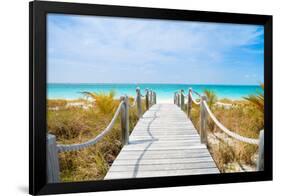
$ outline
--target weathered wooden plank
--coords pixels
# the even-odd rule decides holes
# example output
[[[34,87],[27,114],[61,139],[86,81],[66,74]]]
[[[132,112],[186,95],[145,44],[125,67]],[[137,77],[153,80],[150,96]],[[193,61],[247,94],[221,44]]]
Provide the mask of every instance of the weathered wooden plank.
[[[191,146],[181,147],[175,148],[177,147],[170,148],[172,147],[166,148],[149,148],[149,151],[160,151],[173,150],[182,151],[180,150],[196,149],[203,149],[207,148],[201,145],[199,146]],[[123,148],[122,151],[129,151],[140,150],[144,151],[145,149],[144,149],[140,147],[141,148]],[[148,151],[146,148],[146,153]]]
[[[180,135],[176,135],[172,137],[166,136],[159,136],[155,139],[154,137],[154,139],[149,136],[134,136],[130,142],[143,140],[146,141],[144,140],[149,140],[154,141],[152,140],[165,142],[168,141],[178,141],[176,142],[183,140],[195,140],[196,138],[196,141],[199,137],[196,136],[192,137],[188,137]]]
[[[186,134],[195,134],[199,133],[195,131],[194,128],[190,129],[185,128],[183,127],[184,128],[174,126],[172,127],[165,126],[165,128],[163,124],[163,127],[153,127],[153,126],[145,128],[139,128],[137,127],[139,130],[133,134],[138,134],[142,133],[143,134],[151,132],[153,130],[154,133],[157,133],[160,132],[158,133],[165,132],[163,133],[167,132],[172,134],[173,133],[177,133],[182,132]]]
[[[114,162],[114,164],[119,165],[129,165],[133,164],[137,165],[137,164],[141,165],[154,164],[166,164],[185,163],[196,163],[200,162],[213,161],[213,159],[209,156],[203,156],[201,157],[196,157],[178,158],[174,158],[160,159],[154,160],[156,159],[142,159],[142,157],[140,157],[137,159],[125,159],[127,160],[120,159],[116,159]]]
[[[150,137],[157,136],[198,136],[198,134],[192,133],[185,132],[187,133],[181,132],[161,132],[163,133],[159,132],[146,132],[142,133],[135,133],[131,135],[131,139],[134,136],[152,136]]]
[[[167,135],[164,133],[162,136],[159,132],[158,136],[164,138],[175,138],[173,139],[180,138],[199,138],[199,135],[194,133],[190,133],[176,134],[169,133],[171,134]],[[143,134],[142,134],[135,133],[130,135],[130,139],[133,140],[136,138],[139,138],[144,137],[148,138],[149,137],[150,139],[152,134],[153,137],[154,132],[153,134],[152,132],[150,136],[149,133]]]
[[[194,146],[201,146],[200,142],[196,141],[197,142],[178,142],[178,144],[172,144],[163,142],[159,143],[160,142],[156,143],[144,142],[132,144],[131,142],[130,145],[123,148],[129,149],[127,148],[132,149],[138,148],[147,149],[145,148],[152,149],[160,149],[162,148],[167,149],[165,148],[172,149],[176,149],[185,147]]]
[[[192,134],[176,133],[147,133],[143,134],[137,134],[131,135],[132,141],[134,138],[135,137],[150,137],[152,139],[163,137],[178,137],[183,136],[181,137],[186,137],[190,136],[190,137],[194,136],[198,136],[196,134]]]
[[[155,146],[151,147],[147,145],[137,146],[124,149],[126,148],[123,149],[125,150],[134,150],[141,149],[145,151],[152,150],[163,150],[168,149],[181,150],[193,148],[204,148],[204,146],[200,146],[195,144],[194,145],[186,146],[166,146],[168,147],[162,146]]]
[[[143,153],[125,154],[127,153],[120,155],[120,156],[118,160],[125,160],[138,159],[141,155],[142,160],[148,159],[152,160],[157,159],[183,159],[188,156],[189,157],[208,157],[209,155],[209,153],[207,152],[199,152],[201,153],[196,152],[190,153],[192,152],[184,153],[180,153],[174,154],[176,153],[170,154],[172,153],[168,153],[165,152],[165,153],[152,154],[148,153],[142,154]]]
[[[132,178],[153,177],[173,176],[191,175],[210,174],[214,173],[212,174],[218,173],[218,169],[216,168],[204,168],[202,169],[181,170],[177,170],[159,171],[155,171],[129,172],[111,172],[107,175],[105,179],[113,179]]]
[[[160,134],[166,135],[164,134],[175,135],[179,135],[194,136],[199,136],[198,133],[188,130],[185,130],[185,132],[180,132],[180,129],[178,133],[176,128],[173,129],[168,130],[170,131],[165,131],[165,129],[163,129],[163,132],[156,130],[154,131],[156,132],[152,132],[150,131],[144,130],[141,132],[136,132],[131,134],[131,137],[137,135],[145,135],[149,134],[151,135],[155,134],[162,135]]]
[[[163,132],[174,133],[182,132],[183,133],[190,133],[188,134],[194,133],[192,134],[199,133],[195,131],[194,128],[190,129],[178,127],[175,126],[171,127],[165,126],[165,128],[163,124],[163,127],[153,127],[153,126],[145,128],[139,128],[137,127],[139,130],[133,134],[135,134],[151,132],[152,129],[154,133],[160,132],[159,133]]]
[[[136,170],[138,170],[138,172],[147,171],[157,171],[176,170],[188,170],[195,169],[212,168],[216,168],[216,165],[211,161],[209,162],[199,162],[195,164],[193,163],[185,163],[167,164],[156,164],[138,165],[134,165],[136,164],[130,165],[117,165],[111,169],[111,172],[119,172],[117,171],[124,172],[133,172]]]
[[[150,150],[145,153],[146,154],[173,154],[194,153],[201,153],[205,152],[209,153],[209,151],[205,148],[192,148],[190,149],[181,150],[179,151],[174,149],[174,150],[172,149],[168,150],[170,149],[160,150]],[[128,150],[123,150],[119,153],[120,157],[122,154],[132,154],[139,153],[139,154],[143,153],[143,150],[134,150],[126,151]]]
[[[198,142],[198,138],[184,138],[186,139],[180,138],[177,139],[173,138],[171,139],[166,137],[166,139],[162,138],[163,139],[155,138],[157,139],[149,138],[147,137],[146,139],[142,138],[134,137],[134,139],[130,141],[130,144],[147,143],[151,143],[156,142],[160,144],[175,144],[175,145],[179,143],[196,142]]]

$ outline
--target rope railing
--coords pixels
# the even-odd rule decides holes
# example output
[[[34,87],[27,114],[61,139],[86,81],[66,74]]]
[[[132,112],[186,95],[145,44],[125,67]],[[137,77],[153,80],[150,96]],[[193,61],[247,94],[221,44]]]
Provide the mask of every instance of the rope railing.
[[[174,93],[174,104],[178,105],[183,111],[185,108],[184,100],[185,98],[186,97],[188,98],[187,105],[187,112],[189,119],[191,116],[192,102],[196,105],[200,105],[200,128],[199,132],[200,132],[201,143],[207,144],[207,132],[206,128],[207,120],[207,115],[210,115],[209,116],[215,124],[217,126],[225,133],[229,136],[241,142],[259,146],[259,157],[257,163],[257,170],[261,171],[264,167],[264,131],[262,130],[261,129],[259,137],[258,139],[245,137],[234,132],[225,127],[215,116],[209,107],[207,103],[207,97],[198,93],[190,88],[188,92],[189,92],[187,96],[183,94],[183,90],[178,91]],[[193,93],[199,96],[200,97],[200,101],[196,101],[193,97]]]
[[[146,89],[146,95],[142,96],[139,86],[136,90],[136,96],[134,100],[133,104],[129,104],[129,99],[126,95],[120,97],[120,102],[110,122],[104,130],[94,138],[82,143],[76,144],[57,144],[55,136],[51,134],[47,134],[47,174],[48,182],[51,183],[60,182],[59,175],[60,170],[59,168],[58,153],[64,152],[75,151],[81,150],[96,144],[98,142],[108,133],[111,131],[119,115],[121,116],[121,136],[123,145],[127,145],[129,142],[129,108],[137,106],[138,116],[140,119],[142,116],[142,102],[141,98],[144,97],[146,98],[146,106],[148,110],[152,105],[156,104],[156,94],[154,91]]]
[[[95,144],[103,138],[113,127],[115,122],[116,122],[117,118],[120,113],[121,109],[125,109],[121,107],[125,107],[124,105],[124,101],[121,101],[118,107],[115,112],[115,113],[111,121],[107,127],[97,136],[94,138],[87,141],[83,143],[78,144],[64,145],[57,145],[58,151],[59,152],[64,152],[80,150],[86,148]]]
[[[204,107],[211,118],[220,129],[228,135],[235,139],[240,141],[243,142],[250,144],[258,145],[259,144],[259,140],[258,139],[254,139],[242,136],[236,133],[231,131],[225,127],[222,123],[220,123],[216,117],[214,115],[207,104],[207,102],[205,101],[203,101]]]
[[[192,93],[189,95],[191,99],[190,99],[194,104],[199,105],[200,105],[200,101],[196,101],[193,97]],[[200,97],[201,97],[201,96],[200,95]]]

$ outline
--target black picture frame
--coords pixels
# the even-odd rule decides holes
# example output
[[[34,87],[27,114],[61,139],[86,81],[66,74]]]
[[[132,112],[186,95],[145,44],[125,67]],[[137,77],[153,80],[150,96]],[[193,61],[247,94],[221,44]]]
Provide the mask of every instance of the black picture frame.
[[[268,15],[241,14],[216,12],[179,10],[137,7],[133,7],[106,5],[100,5],[73,3],[34,1],[29,3],[29,47],[30,70],[29,103],[29,122],[30,126],[29,139],[29,163],[29,193],[34,195],[41,194],[76,193],[81,192],[102,191],[132,189],[196,185],[259,181],[272,180],[272,110],[272,16]],[[265,158],[264,171],[256,172],[212,174],[189,176],[165,177],[114,180],[59,183],[47,184],[46,177],[46,78],[46,13],[59,13],[85,15],[91,15],[119,17],[146,18],[176,20],[213,22],[226,23],[253,24],[264,25],[264,75],[265,97],[265,125],[264,129],[265,135],[264,147],[265,151],[264,158]]]

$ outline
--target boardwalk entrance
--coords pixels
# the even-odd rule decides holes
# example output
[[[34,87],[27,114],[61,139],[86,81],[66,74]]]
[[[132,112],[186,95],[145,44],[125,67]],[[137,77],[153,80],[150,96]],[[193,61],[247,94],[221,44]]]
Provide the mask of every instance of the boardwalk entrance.
[[[236,140],[253,145],[258,145],[257,171],[263,171],[264,167],[264,131],[261,129],[259,138],[249,138],[238,134],[226,128],[214,115],[208,105],[207,97],[196,92],[190,89],[186,96],[183,89],[174,93],[174,104],[156,104],[156,92],[146,89],[146,95],[141,94],[140,88],[137,88],[133,104],[130,104],[128,96],[121,96],[119,105],[116,110],[111,121],[106,128],[95,137],[85,142],[77,144],[57,144],[55,135],[47,134],[47,179],[49,183],[60,182],[59,174],[60,170],[58,158],[58,153],[72,151],[77,151],[93,145],[102,140],[105,135],[111,131],[120,114],[121,120],[121,138],[123,147],[107,173],[104,179],[112,179],[167,176],[188,175],[207,174],[220,173],[206,146],[208,142],[208,134],[206,129],[208,116],[224,133]],[[200,106],[200,128],[200,136],[190,120],[191,109],[193,104]],[[129,135],[129,110],[136,106],[139,119],[130,136]],[[144,97],[147,110],[142,116],[142,100]],[[199,97],[199,101],[193,98],[193,92]],[[183,110],[187,109],[187,115]],[[187,102],[184,101],[187,97]]]
[[[181,109],[174,104],[155,104],[148,110],[138,122],[131,134],[129,138],[129,144],[124,146],[110,168],[105,178],[106,179],[134,178],[141,177],[153,177],[166,176],[187,175],[219,173],[215,163],[205,145],[200,143],[200,137],[192,123]]]

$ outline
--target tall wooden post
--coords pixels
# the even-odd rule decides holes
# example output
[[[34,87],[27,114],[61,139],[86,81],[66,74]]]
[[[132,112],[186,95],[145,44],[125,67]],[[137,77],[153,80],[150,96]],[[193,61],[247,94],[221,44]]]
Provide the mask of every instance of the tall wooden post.
[[[146,96],[146,101],[145,99],[146,103],[146,110],[149,110],[149,90],[147,89],[145,89],[146,93],[145,98]]]
[[[259,152],[257,166],[257,170],[259,171],[263,171],[264,169],[264,130],[261,130],[259,136]]]
[[[129,140],[129,105],[128,96],[121,96],[120,100],[124,101],[124,102],[121,109],[121,129],[122,145],[127,145]]]
[[[47,182],[50,183],[56,183],[60,182],[60,178],[59,177],[60,171],[58,157],[58,152],[55,135],[49,134],[47,134],[47,172]]]
[[[149,92],[149,106],[151,107],[153,105],[153,101],[152,103],[153,99],[153,94],[151,89]]]
[[[191,114],[192,104],[191,96],[192,90],[193,89],[189,88],[188,95],[187,111],[188,117],[191,118]]]
[[[180,104],[179,106],[180,102],[180,97],[178,92],[177,94],[177,105],[179,108]]]
[[[138,117],[141,118],[142,116],[142,110],[141,95],[140,89],[138,86],[136,89],[137,98],[136,103],[137,101],[137,107]]]
[[[156,92],[153,91],[153,96],[154,100],[153,98],[153,103],[156,104],[156,99],[157,101],[156,96]]]
[[[207,134],[206,125],[207,123],[206,112],[203,102],[207,100],[206,96],[201,96],[200,103],[200,133],[201,143],[206,144],[207,144]]]
[[[184,90],[181,90],[180,97],[180,105],[182,110],[184,110]]]

